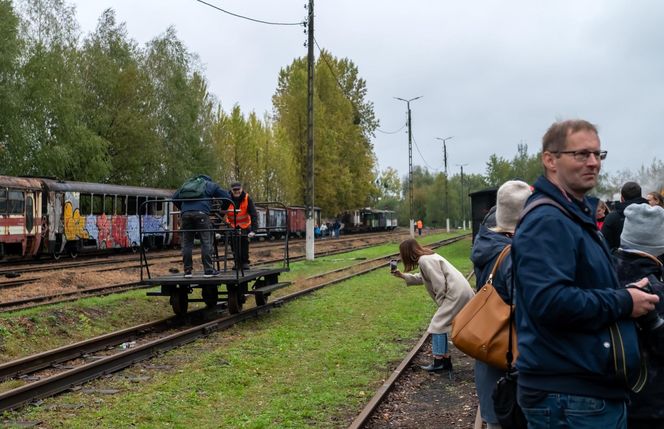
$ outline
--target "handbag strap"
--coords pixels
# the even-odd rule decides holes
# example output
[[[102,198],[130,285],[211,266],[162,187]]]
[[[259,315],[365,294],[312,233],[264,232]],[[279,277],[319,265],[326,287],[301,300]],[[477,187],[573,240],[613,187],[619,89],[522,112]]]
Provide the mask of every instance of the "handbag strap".
[[[487,282],[487,283],[492,284],[494,278],[499,267],[511,249],[511,244],[507,244],[509,245],[506,245],[498,256],[496,262],[495,262],[491,272],[488,277]]]

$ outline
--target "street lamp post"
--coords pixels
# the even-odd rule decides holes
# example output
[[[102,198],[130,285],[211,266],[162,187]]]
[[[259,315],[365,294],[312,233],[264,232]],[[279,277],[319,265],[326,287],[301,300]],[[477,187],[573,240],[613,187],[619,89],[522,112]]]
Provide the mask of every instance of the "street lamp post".
[[[463,186],[464,182],[463,167],[469,165],[467,164],[457,164],[457,166],[460,166],[460,170],[461,190],[461,213],[463,229],[465,230],[466,229],[465,220],[465,209],[464,198],[465,200]]]
[[[409,99],[405,99],[397,97],[394,97],[395,99],[406,102],[407,106],[408,118],[408,138],[409,160],[409,212],[410,222],[409,229],[411,238],[414,238],[414,230],[413,207],[413,190],[412,167],[412,136],[411,115],[410,102],[418,99],[423,97],[419,96]]]
[[[449,213],[448,181],[447,156],[446,141],[451,139],[455,136],[448,136],[450,137],[443,138],[435,137],[443,142],[443,156],[444,162],[445,184],[445,209],[446,229],[449,234],[450,230]]]

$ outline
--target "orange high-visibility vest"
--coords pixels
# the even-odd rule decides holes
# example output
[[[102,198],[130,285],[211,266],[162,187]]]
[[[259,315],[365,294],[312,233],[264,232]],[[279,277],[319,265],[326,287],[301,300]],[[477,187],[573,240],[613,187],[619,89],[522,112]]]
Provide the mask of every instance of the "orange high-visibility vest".
[[[422,229],[423,225],[422,221],[420,220],[418,220],[417,223],[417,227],[418,229]]]
[[[239,227],[243,229],[249,228],[251,224],[251,218],[248,212],[248,202],[249,196],[246,192],[244,197],[240,204],[239,211],[236,213],[234,213],[235,208],[234,204],[231,203],[228,208],[228,212],[226,214],[226,220],[231,226],[235,227]]]

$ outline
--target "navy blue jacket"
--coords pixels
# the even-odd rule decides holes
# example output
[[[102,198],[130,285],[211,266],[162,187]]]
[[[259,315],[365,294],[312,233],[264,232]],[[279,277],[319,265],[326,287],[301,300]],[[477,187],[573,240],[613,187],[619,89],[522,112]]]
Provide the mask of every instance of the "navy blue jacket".
[[[625,399],[628,392],[627,381],[616,373],[615,358],[609,328],[616,321],[623,339],[628,376],[638,376],[640,357],[635,326],[630,316],[633,303],[627,291],[621,288],[611,262],[609,250],[595,223],[594,213],[587,201],[568,200],[561,190],[542,175],[534,185],[535,191],[526,204],[544,196],[557,202],[569,212],[570,218],[558,208],[548,204],[537,207],[522,220],[513,239],[512,255],[516,292],[516,320],[519,355],[516,366],[519,371],[518,385],[536,391],[564,393],[598,398]]]
[[[478,290],[485,284],[498,256],[507,244],[511,244],[511,238],[504,234],[495,232],[491,230],[482,224],[473,244],[470,258],[474,265],[474,272],[476,280],[476,290]],[[512,275],[512,265],[511,254],[507,254],[499,267],[493,282],[493,286],[496,291],[506,303],[509,302],[509,287],[511,283]]]
[[[173,195],[174,204],[180,209],[182,213],[190,211],[197,211],[210,214],[212,203],[212,198],[219,198],[230,199],[230,196],[228,192],[224,190],[209,177],[202,175],[202,176],[206,181],[205,196],[200,199],[183,199],[178,201],[179,197],[179,188]]]

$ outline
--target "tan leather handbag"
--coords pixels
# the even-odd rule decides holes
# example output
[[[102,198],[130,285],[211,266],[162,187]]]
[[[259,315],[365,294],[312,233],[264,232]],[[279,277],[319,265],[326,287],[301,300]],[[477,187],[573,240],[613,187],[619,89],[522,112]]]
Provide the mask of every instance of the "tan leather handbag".
[[[503,370],[507,369],[506,353],[508,346],[510,311],[510,305],[505,303],[492,285],[493,280],[500,265],[512,247],[508,244],[499,255],[488,278],[486,283],[455,317],[453,321],[451,339],[456,348],[469,356]],[[513,325],[511,330],[512,338],[512,352],[515,361],[518,354],[516,343],[516,332]]]

